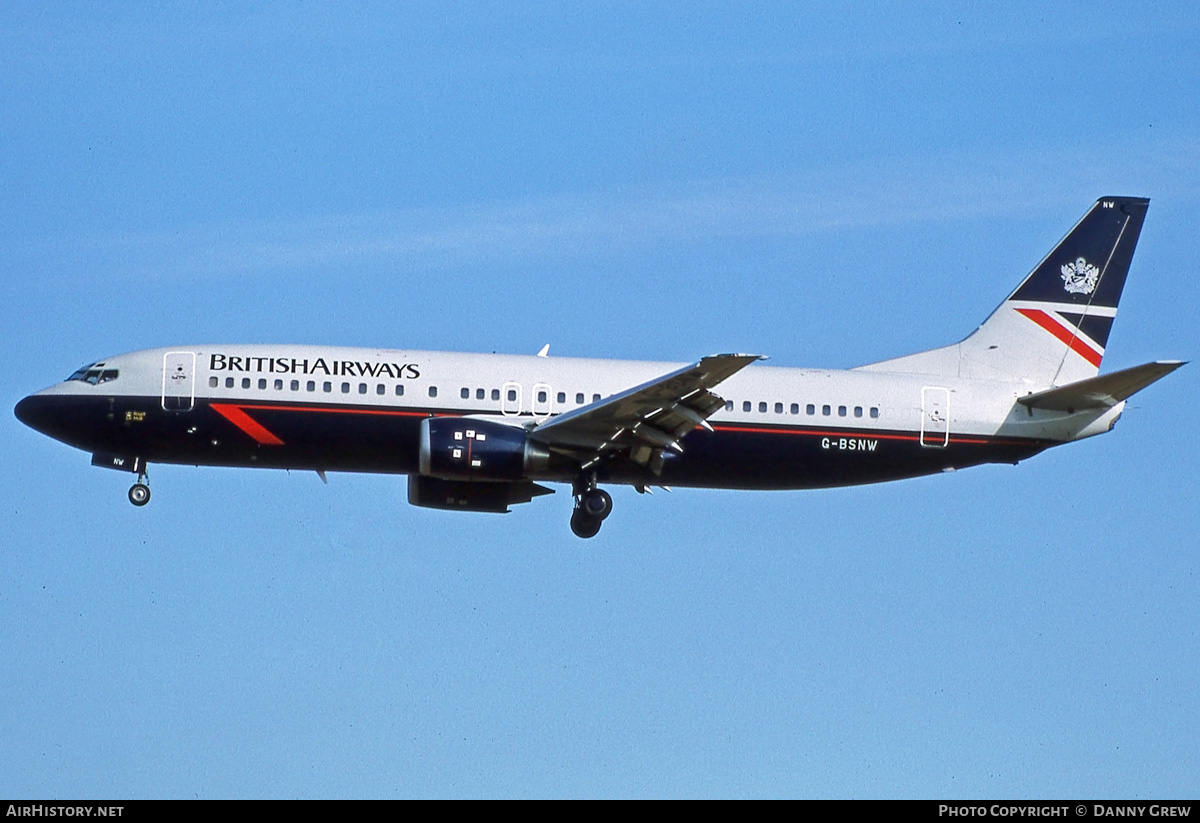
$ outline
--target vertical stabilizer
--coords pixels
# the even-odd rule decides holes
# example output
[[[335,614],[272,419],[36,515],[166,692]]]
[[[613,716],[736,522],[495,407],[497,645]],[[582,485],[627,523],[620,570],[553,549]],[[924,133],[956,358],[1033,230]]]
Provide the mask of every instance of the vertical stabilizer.
[[[945,374],[986,379],[1017,380],[1044,386],[1062,385],[1097,376],[1149,202],[1145,198],[1105,197],[1098,200],[1032,272],[974,333],[957,345],[867,366],[868,370]]]

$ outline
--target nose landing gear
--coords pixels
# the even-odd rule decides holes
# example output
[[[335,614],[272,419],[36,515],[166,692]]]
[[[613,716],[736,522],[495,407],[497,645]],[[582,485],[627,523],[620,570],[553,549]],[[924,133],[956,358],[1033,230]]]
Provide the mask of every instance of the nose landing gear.
[[[613,504],[611,496],[602,489],[597,488],[594,474],[579,478],[574,485],[575,507],[571,516],[570,523],[573,533],[580,538],[591,538],[598,533],[604,519],[608,517],[612,510]]]
[[[140,507],[145,506],[149,501],[151,496],[151,492],[147,482],[148,479],[145,470],[143,461],[138,460],[138,481],[129,489],[128,494],[129,501],[135,506]]]

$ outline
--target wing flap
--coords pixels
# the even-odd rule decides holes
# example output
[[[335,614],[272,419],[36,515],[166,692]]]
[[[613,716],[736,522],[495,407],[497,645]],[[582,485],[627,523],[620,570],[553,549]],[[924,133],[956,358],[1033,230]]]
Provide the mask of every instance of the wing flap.
[[[596,452],[628,451],[635,462],[648,463],[663,449],[681,450],[677,441],[698,426],[707,427],[707,419],[725,404],[711,389],[748,365],[762,358],[758,355],[736,354],[720,354],[705,357],[696,363],[583,407],[562,414],[530,431],[531,438],[554,450]]]

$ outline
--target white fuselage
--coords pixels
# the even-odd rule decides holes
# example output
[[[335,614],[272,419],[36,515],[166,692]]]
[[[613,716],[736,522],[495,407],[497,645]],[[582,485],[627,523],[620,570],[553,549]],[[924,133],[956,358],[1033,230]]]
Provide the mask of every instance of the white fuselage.
[[[74,379],[44,390],[41,395],[122,398],[130,418],[127,430],[133,439],[146,412],[162,413],[175,402],[176,416],[183,419],[206,408],[241,410],[241,416],[229,413],[220,436],[210,438],[215,464],[294,465],[270,459],[272,448],[284,450],[248,423],[238,432],[239,420],[257,421],[263,411],[279,408],[425,416],[481,416],[525,427],[593,403],[679,368],[680,363],[287,345],[201,345],[140,351],[106,359],[102,368],[117,371],[118,377],[94,384]],[[1108,430],[1121,407],[1075,414],[1025,409],[1017,398],[1044,387],[1012,382],[852,370],[788,368],[753,365],[722,382],[717,391],[726,404],[708,419],[716,436],[759,434],[803,438],[809,453],[824,452],[843,467],[823,484],[808,459],[791,473],[758,444],[741,470],[729,472],[729,487],[790,488],[869,482],[877,477],[872,470],[855,480],[854,462],[890,452],[891,474],[906,476],[993,460],[1012,461],[1009,449],[994,456],[975,447],[965,461],[954,447],[1027,443],[1030,454],[1052,445]],[[245,441],[246,460],[231,459],[225,447],[233,440]],[[204,448],[191,447],[177,462],[204,462]],[[695,485],[724,485],[703,471]],[[693,485],[688,471],[670,476],[679,485]],[[911,471],[904,470],[905,455],[917,456]],[[677,463],[690,460],[687,439]],[[174,462],[172,456],[155,453],[151,460]],[[129,440],[122,451],[136,453],[136,440]],[[341,467],[326,459],[314,469]],[[762,477],[752,478],[756,466],[763,468]],[[401,460],[396,466],[405,471],[411,463]]]
[[[437,508],[498,512],[551,491],[539,482],[570,482],[576,503],[571,528],[580,537],[595,536],[613,503],[600,484],[628,483],[643,491],[654,485],[757,489],[800,489],[886,481],[994,462],[1015,463],[1054,445],[1109,431],[1130,396],[1183,364],[1162,360],[1102,375],[1098,373],[1149,201],[1143,197],[1101,197],[996,310],[970,336],[952,345],[846,370],[767,367],[751,354],[713,354],[692,364],[287,345],[199,345],[135,352],[83,367],[66,381],[20,401],[16,416],[36,429],[93,454],[93,464],[139,474],[129,499],[139,507],[150,500],[144,466],[152,462],[408,474],[410,503]]]

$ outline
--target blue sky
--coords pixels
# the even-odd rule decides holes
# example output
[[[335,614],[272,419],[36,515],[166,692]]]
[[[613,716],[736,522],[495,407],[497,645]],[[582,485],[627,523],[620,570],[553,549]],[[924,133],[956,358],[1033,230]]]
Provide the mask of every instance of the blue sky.
[[[689,361],[715,351],[764,351],[778,365],[847,367],[952,342],[970,332],[1101,194],[1153,199],[1103,368],[1196,356],[1196,239],[1200,232],[1200,14],[1192,4],[775,4],[262,4],[8,4],[0,12],[0,346],[6,355],[0,397],[8,406],[89,361],[124,351],[189,342],[288,342],[529,353]],[[1030,461],[881,486],[801,493],[615,490],[616,512],[593,542],[571,537],[565,490],[499,518],[409,508],[403,478],[207,469],[155,466],[152,505],[137,511],[124,500],[128,479],[10,420],[0,431],[10,470],[0,486],[0,796],[74,797],[435,796],[1193,796],[1200,760],[1196,379],[1191,365],[1137,396],[1112,434],[1051,451]]]

